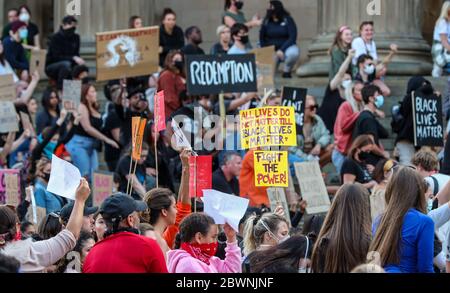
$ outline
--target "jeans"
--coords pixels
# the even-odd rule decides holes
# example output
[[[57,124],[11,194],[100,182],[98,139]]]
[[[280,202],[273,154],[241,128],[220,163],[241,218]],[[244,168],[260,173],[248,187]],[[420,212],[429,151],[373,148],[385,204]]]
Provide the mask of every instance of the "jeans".
[[[416,150],[413,144],[407,141],[401,141],[396,144],[396,146],[399,156],[399,163],[402,165],[410,165],[411,163],[412,158],[414,155]]]
[[[72,67],[72,62],[68,61],[61,61],[50,65],[46,67],[46,74],[51,78],[57,81],[57,88],[61,90],[63,86],[63,83],[64,79],[70,79],[71,75]]]
[[[278,68],[279,64],[283,62],[284,62],[284,72],[286,73],[290,73],[297,62],[300,56],[300,50],[298,46],[296,45],[292,45],[284,52],[285,56],[285,59],[283,60],[278,59],[278,57],[276,57],[276,68]]]
[[[344,163],[345,159],[346,158],[344,154],[340,153],[338,150],[334,149],[332,155],[332,160],[333,164],[335,167],[339,175],[340,174],[341,174],[342,167]]]
[[[82,177],[86,176],[91,182],[93,172],[97,170],[99,166],[98,161],[98,156],[97,152],[94,148],[95,142],[95,138],[86,137],[75,135],[69,142],[66,147],[70,154],[74,165],[78,168],[80,172]]]

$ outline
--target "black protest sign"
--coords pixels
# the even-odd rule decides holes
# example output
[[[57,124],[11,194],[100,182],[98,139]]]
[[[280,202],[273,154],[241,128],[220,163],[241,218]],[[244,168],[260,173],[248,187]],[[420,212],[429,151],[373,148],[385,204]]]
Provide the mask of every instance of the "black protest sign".
[[[297,134],[302,134],[303,132],[304,117],[307,92],[307,89],[302,88],[298,88],[284,87],[282,95],[282,106],[289,107],[294,107],[296,112],[295,114],[297,129]]]
[[[198,55],[190,55],[186,56],[187,88],[189,95],[205,95],[225,93],[232,93],[253,92],[257,92],[257,80],[255,56],[254,54],[244,55],[220,55],[216,56]]]
[[[426,95],[416,91],[412,96],[413,111],[414,119],[414,128],[415,146],[418,147],[427,146],[434,147],[432,146],[442,147],[444,142],[443,114],[442,111],[442,102],[441,98],[434,94],[430,95]]]

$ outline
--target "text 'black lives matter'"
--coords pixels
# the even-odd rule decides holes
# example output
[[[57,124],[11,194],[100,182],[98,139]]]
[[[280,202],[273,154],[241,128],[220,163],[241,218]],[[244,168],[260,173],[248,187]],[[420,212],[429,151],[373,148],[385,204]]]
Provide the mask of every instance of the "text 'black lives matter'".
[[[197,55],[190,55],[186,56],[187,88],[189,95],[205,95],[225,93],[257,92],[257,81],[255,55],[251,54],[245,55],[221,55],[217,56]]]
[[[419,147],[426,146],[434,147],[435,146],[442,147],[444,143],[444,137],[442,105],[442,98],[434,94],[430,95],[426,95],[418,91],[412,95],[414,122],[415,146]]]
[[[302,88],[298,88],[284,87],[282,94],[282,106],[291,107],[295,107],[295,114],[296,122],[297,134],[303,134],[303,129],[305,109],[306,99],[307,93],[307,89]]]

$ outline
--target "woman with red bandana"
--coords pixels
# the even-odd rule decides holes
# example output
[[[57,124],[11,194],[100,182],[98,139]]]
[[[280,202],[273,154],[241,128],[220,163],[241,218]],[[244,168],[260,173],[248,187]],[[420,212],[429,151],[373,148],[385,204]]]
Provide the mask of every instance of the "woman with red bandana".
[[[176,250],[169,251],[167,254],[168,258],[168,271],[171,273],[241,273],[241,250],[238,245],[235,231],[226,223],[223,228],[227,239],[226,256],[224,261],[215,256],[218,248],[218,227],[210,216],[202,213],[194,213],[184,219],[180,226],[180,232],[181,248]]]

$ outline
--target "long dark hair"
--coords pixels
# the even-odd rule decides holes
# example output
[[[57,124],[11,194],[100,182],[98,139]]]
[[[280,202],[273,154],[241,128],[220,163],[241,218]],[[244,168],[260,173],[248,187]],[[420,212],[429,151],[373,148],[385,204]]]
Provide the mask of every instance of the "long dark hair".
[[[368,145],[372,145],[375,143],[369,135],[359,135],[354,141],[348,153],[348,158],[352,160],[356,160],[355,156],[358,150]]]
[[[130,29],[134,29],[134,24],[137,19],[143,19],[139,16],[135,15],[131,17],[130,16],[129,23],[129,27]]]
[[[144,199],[148,206],[148,214],[143,216],[149,224],[154,225],[156,224],[161,215],[161,211],[164,209],[169,209],[172,204],[172,199],[176,199],[175,195],[171,190],[162,188],[155,188],[147,193]]]
[[[42,101],[41,102],[43,107],[46,111],[50,110],[51,107],[50,102],[52,93],[55,93],[59,100],[60,98],[58,95],[58,90],[53,87],[50,86],[45,89],[45,90],[42,97]],[[58,114],[59,116],[60,111],[59,104],[56,109],[56,111]]]
[[[171,14],[175,16],[176,18],[176,13],[170,8],[164,8],[161,19],[161,23],[162,23],[167,15]]]
[[[215,225],[214,219],[208,215],[204,213],[193,213],[186,217],[181,223],[179,229],[180,239],[181,243],[190,243],[194,238],[197,233],[200,233],[205,236],[207,235],[210,229],[211,225]]]
[[[82,85],[81,98],[80,102],[85,105],[88,109],[90,115],[92,114],[91,112],[91,108],[87,99],[87,96],[90,88],[92,87],[96,88],[95,87],[93,84],[89,83]],[[96,101],[92,106],[93,109],[97,111],[99,110],[99,105]]]
[[[7,243],[14,240],[14,238],[17,232],[16,227],[16,223],[20,222],[19,221],[18,217],[14,211],[10,208],[6,206],[0,206],[0,248],[1,248]]]
[[[282,21],[285,17],[290,16],[290,13],[285,9],[283,4],[281,1],[277,0],[273,0],[269,2],[273,7],[274,9],[272,13],[267,13],[265,19],[265,21],[271,21],[272,17],[274,16],[280,21]]]

